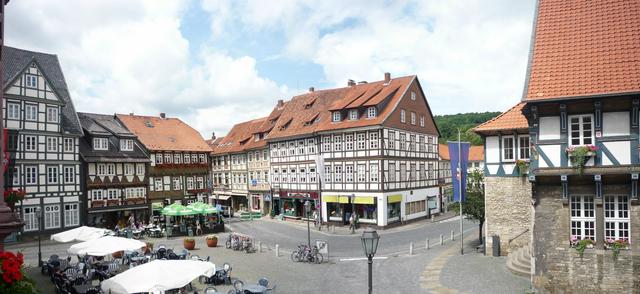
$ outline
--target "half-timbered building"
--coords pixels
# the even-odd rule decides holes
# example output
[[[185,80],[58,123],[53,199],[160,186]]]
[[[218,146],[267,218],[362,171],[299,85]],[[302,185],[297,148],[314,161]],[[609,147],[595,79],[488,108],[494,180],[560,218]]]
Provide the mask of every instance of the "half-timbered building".
[[[148,200],[153,203],[171,203],[179,201],[184,205],[197,201],[207,202],[209,193],[208,184],[210,170],[208,161],[211,150],[198,131],[177,118],[170,118],[161,113],[159,117],[134,115],[118,114],[116,118],[131,132],[138,137],[146,152],[150,157],[150,165],[148,171]]]
[[[26,192],[24,200],[17,204],[25,225],[22,229],[27,236],[40,228],[48,233],[80,225],[80,203],[83,197],[80,185],[80,160],[78,144],[83,133],[70,96],[62,70],[56,55],[35,52],[4,46],[2,52],[5,64],[4,68],[3,85],[4,96],[3,105],[3,122],[6,129],[6,146],[9,157],[9,167],[6,173],[5,189],[20,189]],[[38,214],[42,214],[42,224],[38,223]]]
[[[124,227],[129,216],[133,215],[136,220],[147,222],[149,218],[149,206],[147,202],[147,191],[148,187],[147,172],[149,164],[149,158],[133,133],[126,129],[114,115],[108,115],[88,113],[77,113],[85,135],[80,141],[80,153],[83,161],[82,170],[83,191],[86,196],[82,208],[82,222],[90,226],[112,228],[116,225]]]
[[[321,208],[322,219],[336,223],[346,223],[352,213],[356,214],[360,223],[369,223],[382,227],[395,223],[423,217],[429,214],[427,202],[432,203],[433,213],[439,209],[437,177],[437,145],[438,133],[427,102],[416,76],[393,78],[387,73],[384,80],[370,83],[362,82],[357,84],[350,80],[347,87],[315,91],[312,87],[308,93],[296,96],[286,103],[267,139],[270,144],[272,186],[279,186],[279,205],[283,214],[298,217],[303,216],[303,202],[309,199],[315,209]]]
[[[638,39],[640,2],[634,1],[578,1],[538,0],[529,64],[522,102],[493,120],[479,126],[475,130],[485,137],[486,236],[499,235],[500,244],[487,240],[488,249],[499,246],[502,253],[509,254],[508,266],[513,270],[531,276],[534,287],[541,293],[580,292],[605,293],[634,292],[640,284],[640,243],[640,209],[638,198],[638,179],[640,172],[640,159],[638,149],[640,105],[640,48]],[[582,253],[576,249],[580,244],[586,247]],[[620,249],[619,254],[614,253],[615,246]]]

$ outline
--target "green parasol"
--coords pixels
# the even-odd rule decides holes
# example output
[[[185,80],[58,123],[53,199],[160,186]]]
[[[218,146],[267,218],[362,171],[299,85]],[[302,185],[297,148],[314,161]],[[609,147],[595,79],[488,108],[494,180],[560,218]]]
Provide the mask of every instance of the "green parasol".
[[[214,206],[200,202],[196,202],[189,204],[189,206],[188,207],[197,212],[201,214],[211,214],[220,212],[214,207]]]
[[[194,215],[199,213],[195,211],[192,208],[183,206],[177,203],[174,203],[162,209],[161,214],[164,215],[173,216],[177,216]]]

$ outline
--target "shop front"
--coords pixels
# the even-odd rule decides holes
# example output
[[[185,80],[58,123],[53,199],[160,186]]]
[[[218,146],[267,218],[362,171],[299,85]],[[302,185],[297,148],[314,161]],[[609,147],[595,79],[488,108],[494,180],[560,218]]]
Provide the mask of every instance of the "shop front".
[[[374,224],[378,224],[378,208],[377,197],[373,196],[361,196],[355,195],[351,196],[327,195],[323,197],[323,203],[326,208],[326,215],[330,223],[337,223],[348,226],[351,215],[355,212],[356,219],[358,223]]]
[[[401,211],[402,198],[402,194],[394,194],[392,195],[388,195],[387,198],[387,224],[395,223],[400,221]]]
[[[149,208],[146,204],[142,205],[113,208],[109,207],[89,209],[88,212],[87,225],[89,226],[103,228],[114,229],[117,224],[120,228],[124,228],[129,225],[128,221],[130,216],[133,215],[136,223],[148,223],[152,221]]]
[[[305,214],[304,202],[308,200],[311,202],[311,210],[308,217],[311,217],[313,210],[316,210],[318,202],[318,192],[294,191],[279,191],[279,199],[277,202],[280,213],[285,217],[300,218],[305,217],[304,212]]]

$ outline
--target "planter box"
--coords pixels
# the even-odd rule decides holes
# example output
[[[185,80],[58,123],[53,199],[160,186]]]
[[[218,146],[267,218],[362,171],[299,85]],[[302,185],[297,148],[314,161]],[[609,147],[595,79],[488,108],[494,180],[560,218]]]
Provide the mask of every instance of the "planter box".
[[[184,248],[188,250],[193,250],[195,247],[195,240],[191,241],[184,240],[183,243]]]
[[[111,199],[113,200],[107,200],[107,206],[117,206],[121,203],[119,202],[121,201],[117,200]]]
[[[105,201],[103,200],[98,200],[96,201],[92,201],[91,206],[93,208],[97,208],[106,206],[105,205]]]
[[[215,239],[206,239],[207,245],[209,247],[217,247],[218,240],[217,238]]]

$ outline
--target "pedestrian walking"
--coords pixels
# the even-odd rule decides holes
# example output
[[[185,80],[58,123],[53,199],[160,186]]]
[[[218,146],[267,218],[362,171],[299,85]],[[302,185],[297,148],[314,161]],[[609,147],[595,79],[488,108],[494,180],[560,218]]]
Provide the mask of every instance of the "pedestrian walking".
[[[202,229],[201,225],[199,221],[197,221],[196,224],[196,235],[202,235]]]
[[[355,228],[355,213],[351,213],[349,220],[350,227],[349,228],[350,230],[354,230]]]
[[[318,227],[319,224],[318,219],[318,215],[317,210],[314,210],[313,213],[312,217],[313,217],[314,222],[314,226],[317,227]]]

